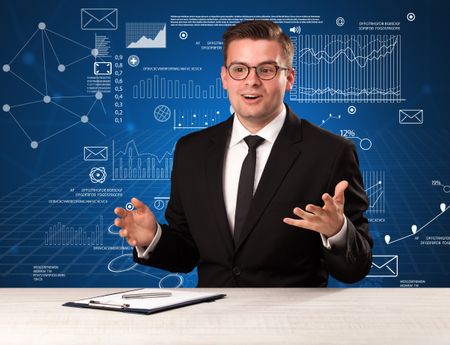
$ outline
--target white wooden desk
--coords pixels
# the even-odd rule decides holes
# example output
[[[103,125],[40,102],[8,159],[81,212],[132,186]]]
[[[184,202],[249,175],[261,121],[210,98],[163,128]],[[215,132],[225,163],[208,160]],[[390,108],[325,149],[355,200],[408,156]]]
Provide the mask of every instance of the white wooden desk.
[[[196,289],[228,294],[226,298],[212,303],[199,304],[151,315],[140,315],[118,312],[62,307],[64,302],[128,289],[69,289],[0,289],[0,345],[25,344],[85,344],[94,345],[130,344],[134,345],[161,344],[244,344],[420,344],[424,345],[439,344],[450,344],[450,289],[226,289]]]

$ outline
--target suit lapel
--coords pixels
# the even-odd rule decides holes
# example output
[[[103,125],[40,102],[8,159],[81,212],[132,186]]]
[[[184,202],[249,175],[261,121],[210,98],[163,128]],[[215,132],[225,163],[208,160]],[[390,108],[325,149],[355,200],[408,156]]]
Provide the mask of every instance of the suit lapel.
[[[228,137],[232,128],[233,116],[231,116],[227,121],[223,122],[221,126],[217,127],[215,132],[210,136],[210,144],[207,149],[206,162],[206,175],[209,198],[216,220],[216,224],[225,244],[230,252],[233,252],[234,244],[229,225],[224,202],[223,189],[223,167],[225,151]]]
[[[301,131],[301,122],[294,113],[293,114],[287,106],[287,114],[285,122],[273,146],[259,183],[252,202],[242,234],[236,248],[237,251],[252,231],[269,203],[272,199],[292,165],[297,159],[300,153]]]

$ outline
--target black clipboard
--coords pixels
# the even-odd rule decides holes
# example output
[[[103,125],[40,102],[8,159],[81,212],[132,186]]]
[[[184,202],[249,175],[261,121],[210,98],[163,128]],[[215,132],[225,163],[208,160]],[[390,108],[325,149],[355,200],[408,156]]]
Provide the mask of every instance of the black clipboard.
[[[147,315],[182,307],[205,302],[211,302],[225,297],[227,294],[212,293],[191,291],[187,292],[183,289],[165,290],[170,292],[173,295],[169,297],[163,297],[159,301],[154,298],[138,299],[135,300],[131,299],[123,300],[122,295],[129,293],[144,292],[150,290],[157,292],[161,289],[136,289],[98,296],[64,303],[63,306],[71,307],[95,309],[143,314]],[[104,299],[108,300],[112,299],[115,303],[106,303]]]

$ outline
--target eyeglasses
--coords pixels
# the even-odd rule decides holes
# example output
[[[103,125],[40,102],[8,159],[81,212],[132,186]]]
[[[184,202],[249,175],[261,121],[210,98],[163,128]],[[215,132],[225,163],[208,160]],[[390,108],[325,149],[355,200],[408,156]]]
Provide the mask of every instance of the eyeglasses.
[[[231,78],[235,80],[243,80],[247,78],[252,68],[255,68],[256,73],[258,77],[262,80],[270,80],[274,78],[277,74],[279,70],[290,70],[290,68],[285,67],[281,67],[275,64],[267,63],[261,64],[257,66],[247,66],[246,64],[238,63],[233,63],[228,66],[225,66]]]

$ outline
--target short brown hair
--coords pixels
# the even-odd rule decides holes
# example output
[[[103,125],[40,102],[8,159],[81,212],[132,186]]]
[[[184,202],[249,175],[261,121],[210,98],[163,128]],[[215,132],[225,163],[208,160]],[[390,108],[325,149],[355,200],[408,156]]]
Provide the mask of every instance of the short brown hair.
[[[223,36],[224,43],[223,47],[224,53],[224,62],[226,65],[228,47],[232,41],[241,39],[266,40],[273,40],[280,43],[284,52],[284,56],[289,66],[287,67],[292,67],[294,51],[294,48],[291,40],[276,23],[268,20],[251,20],[242,22],[228,28],[225,32]]]

